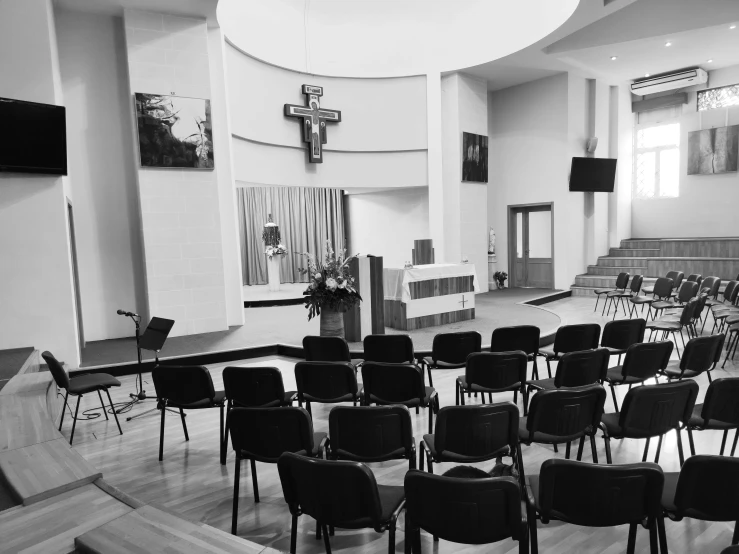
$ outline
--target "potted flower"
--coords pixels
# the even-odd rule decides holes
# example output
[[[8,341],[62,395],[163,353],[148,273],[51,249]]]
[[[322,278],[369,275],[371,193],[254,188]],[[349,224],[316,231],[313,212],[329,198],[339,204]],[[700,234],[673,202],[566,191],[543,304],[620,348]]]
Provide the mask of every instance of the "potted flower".
[[[354,286],[355,279],[349,274],[348,262],[357,255],[346,257],[346,251],[342,250],[338,255],[334,252],[329,241],[327,241],[327,253],[322,264],[311,254],[302,254],[308,258],[307,268],[299,268],[299,272],[303,275],[308,275],[309,281],[308,287],[304,292],[304,300],[309,320],[318,315],[320,316],[320,336],[337,336],[344,337],[343,313],[362,300]]]
[[[271,261],[273,256],[280,255],[287,255],[287,250],[283,244],[280,243],[274,246],[270,245],[265,248],[265,253]]]
[[[505,281],[507,280],[508,276],[507,272],[501,271],[496,271],[494,274],[494,278],[496,282],[498,289],[504,289],[505,287]]]

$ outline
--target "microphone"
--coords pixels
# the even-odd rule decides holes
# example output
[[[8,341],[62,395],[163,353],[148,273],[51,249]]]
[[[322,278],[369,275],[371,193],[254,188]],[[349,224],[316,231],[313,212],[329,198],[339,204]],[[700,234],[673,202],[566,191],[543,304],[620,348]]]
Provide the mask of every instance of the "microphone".
[[[123,309],[118,309],[117,312],[118,315],[123,315],[129,317],[139,317],[138,314],[132,312],[121,310]]]

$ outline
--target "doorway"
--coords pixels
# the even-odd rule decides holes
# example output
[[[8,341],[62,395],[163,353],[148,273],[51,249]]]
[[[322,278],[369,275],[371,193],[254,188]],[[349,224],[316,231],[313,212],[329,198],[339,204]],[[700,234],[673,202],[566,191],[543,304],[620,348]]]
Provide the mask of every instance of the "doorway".
[[[76,237],[75,232],[73,211],[71,202],[67,198],[69,239],[71,254],[72,274],[75,299],[75,313],[77,322],[79,346],[80,352],[84,349],[86,342],[85,342],[83,326],[79,277],[78,261],[76,245]]]
[[[554,265],[553,216],[554,207],[552,203],[517,205],[509,206],[508,214],[509,232],[509,268],[511,268],[510,287],[547,288],[553,288]]]

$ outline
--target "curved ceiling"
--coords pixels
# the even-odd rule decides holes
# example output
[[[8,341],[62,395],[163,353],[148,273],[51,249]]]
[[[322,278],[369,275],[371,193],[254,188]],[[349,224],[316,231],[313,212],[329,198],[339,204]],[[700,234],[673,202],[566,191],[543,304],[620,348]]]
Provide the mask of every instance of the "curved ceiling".
[[[424,74],[434,71],[453,71],[503,57],[535,43],[559,27],[572,15],[580,0],[350,0],[220,0],[217,12],[219,23],[229,41],[245,53],[269,63],[292,70],[320,75],[350,77],[391,77]]]

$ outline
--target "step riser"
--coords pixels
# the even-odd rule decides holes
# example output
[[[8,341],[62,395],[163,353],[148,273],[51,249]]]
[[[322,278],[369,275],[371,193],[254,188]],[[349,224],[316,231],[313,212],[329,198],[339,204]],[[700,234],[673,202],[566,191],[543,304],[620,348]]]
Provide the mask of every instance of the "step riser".
[[[621,248],[630,249],[660,249],[660,241],[640,240],[624,240],[620,242]]]
[[[638,267],[643,268],[645,263],[644,259],[635,258],[609,257],[598,258],[597,266],[602,267],[620,267],[627,268]]]
[[[572,297],[590,297],[594,299],[596,296],[593,289],[589,288],[572,288]]]
[[[660,250],[644,249],[619,249],[611,248],[609,252],[609,256],[614,257],[644,257],[648,258],[660,256]]]
[[[627,272],[631,276],[639,274],[643,276],[647,269],[646,267],[631,267],[625,268],[621,267],[593,266],[588,266],[588,270],[587,273],[591,275],[610,276],[616,276],[622,272]]]

